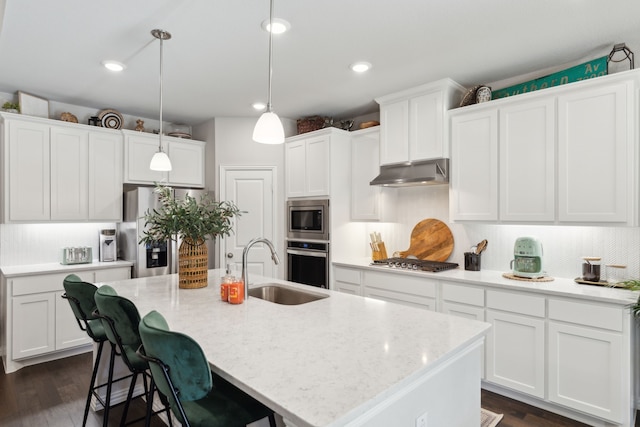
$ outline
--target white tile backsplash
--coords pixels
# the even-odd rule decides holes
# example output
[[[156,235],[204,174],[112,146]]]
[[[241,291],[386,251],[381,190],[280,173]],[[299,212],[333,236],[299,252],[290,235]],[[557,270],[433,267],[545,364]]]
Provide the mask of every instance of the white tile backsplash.
[[[620,264],[627,265],[628,277],[640,278],[640,227],[610,227],[514,225],[472,224],[449,223],[449,208],[448,185],[399,188],[397,203],[397,223],[367,223],[366,250],[362,256],[370,256],[368,245],[368,233],[375,230],[380,231],[387,247],[389,256],[395,251],[405,250],[409,247],[411,231],[416,223],[427,218],[436,218],[448,224],[454,236],[454,250],[449,260],[464,266],[464,253],[483,239],[488,239],[487,249],[482,255],[482,269],[509,272],[515,240],[522,236],[535,236],[543,243],[543,267],[551,277],[576,278],[580,273],[580,257],[585,256],[602,256],[602,264]]]
[[[0,266],[8,266],[60,262],[60,249],[64,247],[85,246],[92,247],[94,260],[98,258],[99,235],[100,229],[116,229],[115,223],[65,223],[63,224],[0,224]]]

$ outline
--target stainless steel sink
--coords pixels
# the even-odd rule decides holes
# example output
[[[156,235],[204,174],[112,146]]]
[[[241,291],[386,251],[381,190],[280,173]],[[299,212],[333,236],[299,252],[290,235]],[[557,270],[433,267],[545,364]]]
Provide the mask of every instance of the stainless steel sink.
[[[249,296],[251,296],[278,304],[287,305],[298,305],[307,303],[328,297],[329,295],[304,291],[295,288],[273,283],[268,283],[254,288],[250,288],[248,291]]]

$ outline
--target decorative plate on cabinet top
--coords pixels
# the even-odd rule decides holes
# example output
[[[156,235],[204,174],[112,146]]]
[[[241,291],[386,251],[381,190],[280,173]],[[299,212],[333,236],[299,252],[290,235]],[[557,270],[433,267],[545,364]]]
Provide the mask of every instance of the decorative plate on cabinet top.
[[[121,114],[117,111],[113,109],[106,109],[100,111],[98,116],[102,125],[102,127],[112,129],[121,129],[123,124],[123,118]]]

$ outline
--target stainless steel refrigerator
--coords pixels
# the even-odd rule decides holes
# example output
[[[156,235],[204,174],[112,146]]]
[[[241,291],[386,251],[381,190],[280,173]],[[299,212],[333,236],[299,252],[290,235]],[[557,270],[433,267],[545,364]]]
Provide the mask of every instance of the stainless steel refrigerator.
[[[139,244],[145,226],[144,215],[150,209],[159,208],[158,196],[154,192],[154,187],[137,187],[124,190],[123,209],[123,221],[118,224],[118,249],[120,253],[119,258],[133,262],[132,277],[146,277],[178,273],[178,248],[180,242],[170,241],[154,244]],[[195,189],[173,188],[174,198],[183,199],[187,194],[198,199],[209,192],[201,189]],[[207,243],[209,262],[209,269],[214,268],[214,243],[211,239]]]

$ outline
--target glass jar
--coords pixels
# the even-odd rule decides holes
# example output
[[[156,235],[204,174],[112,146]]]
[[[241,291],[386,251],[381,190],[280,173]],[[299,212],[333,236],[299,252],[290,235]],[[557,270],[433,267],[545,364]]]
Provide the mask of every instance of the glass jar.
[[[601,274],[601,257],[582,257],[582,280],[589,282],[600,282]]]
[[[244,300],[244,284],[242,279],[235,277],[232,283],[229,284],[229,297],[228,302],[232,304],[242,304]]]
[[[627,280],[628,279],[627,274],[627,269],[626,265],[614,264],[606,264],[605,267],[606,281],[610,286],[614,286],[618,284]]]

